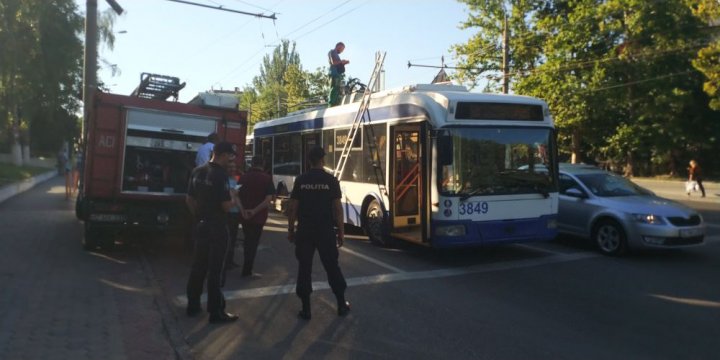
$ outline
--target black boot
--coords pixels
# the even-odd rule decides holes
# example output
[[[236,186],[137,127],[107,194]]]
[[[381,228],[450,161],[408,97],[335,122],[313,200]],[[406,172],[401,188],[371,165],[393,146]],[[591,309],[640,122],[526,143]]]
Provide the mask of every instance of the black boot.
[[[350,304],[349,302],[345,300],[344,295],[339,295],[338,297],[337,295],[338,312],[338,316],[346,316],[350,311]]]
[[[311,310],[309,297],[306,298],[301,298],[302,304],[302,308],[303,309],[298,312],[298,317],[305,320],[310,320],[311,318]]]

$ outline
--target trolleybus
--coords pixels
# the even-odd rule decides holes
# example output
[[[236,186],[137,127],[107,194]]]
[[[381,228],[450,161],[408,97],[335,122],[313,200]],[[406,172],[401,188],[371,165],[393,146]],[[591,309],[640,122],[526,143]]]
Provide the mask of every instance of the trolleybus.
[[[475,93],[457,85],[414,85],[372,94],[365,121],[358,131],[340,179],[346,224],[363,227],[373,243],[389,246],[399,239],[438,248],[548,240],[556,237],[556,216],[558,208],[556,134],[547,104],[539,99],[523,96]],[[296,176],[308,169],[307,153],[313,146],[322,146],[326,152],[326,170],[332,172],[340,157],[359,104],[351,101],[351,93],[341,106],[318,108],[292,113],[285,117],[259,122],[254,127],[254,151],[265,158],[280,196],[289,194]]]

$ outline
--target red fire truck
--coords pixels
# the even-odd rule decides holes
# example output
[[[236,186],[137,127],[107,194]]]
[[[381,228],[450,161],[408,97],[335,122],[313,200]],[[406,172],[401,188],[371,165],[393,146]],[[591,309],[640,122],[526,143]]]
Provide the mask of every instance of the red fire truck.
[[[76,207],[77,216],[84,222],[83,246],[87,251],[100,246],[106,248],[114,246],[116,235],[124,232],[158,230],[187,230],[190,218],[184,203],[189,175],[195,164],[197,150],[212,132],[216,132],[221,140],[236,144],[239,154],[243,154],[247,127],[247,113],[238,110],[236,98],[204,92],[187,104],[165,100],[171,96],[177,97],[177,92],[185,85],[176,78],[151,74],[142,74],[140,86],[129,96],[97,92],[95,99],[94,114],[87,124],[87,136],[81,184]]]

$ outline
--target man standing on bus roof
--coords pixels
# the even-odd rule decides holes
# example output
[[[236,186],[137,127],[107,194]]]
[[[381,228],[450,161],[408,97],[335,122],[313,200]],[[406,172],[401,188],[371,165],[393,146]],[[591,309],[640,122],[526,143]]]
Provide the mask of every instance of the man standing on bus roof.
[[[321,147],[314,147],[309,152],[308,156],[311,166],[309,170],[296,178],[293,186],[288,213],[288,239],[291,243],[295,243],[295,254],[299,264],[296,293],[302,302],[302,310],[297,314],[301,318],[307,320],[311,319],[310,295],[312,291],[312,282],[311,278],[313,257],[316,248],[319,254],[331,288],[336,297],[338,307],[337,311],[339,316],[346,316],[350,310],[350,305],[345,299],[345,290],[347,285],[338,263],[339,249],[344,243],[344,217],[341,202],[341,192],[338,180],[323,169],[325,152]],[[295,230],[295,223],[297,219],[297,234]]]
[[[340,89],[342,86],[345,70],[345,65],[349,64],[349,60],[341,59],[339,55],[344,51],[346,45],[342,42],[338,42],[335,46],[335,48],[330,50],[328,54],[328,58],[330,70],[329,76],[330,78],[330,92],[328,98],[328,106],[335,106],[339,104],[339,100]]]
[[[214,146],[218,141],[218,137],[217,133],[213,132],[208,135],[207,140],[204,144],[200,146],[197,152],[195,163],[196,167],[201,166],[207,163],[210,159]]]
[[[229,244],[228,221],[228,212],[236,202],[232,197],[228,185],[228,175],[225,169],[230,161],[234,161],[236,154],[235,146],[227,142],[220,142],[214,148],[210,161],[203,165],[193,170],[189,182],[186,203],[196,222],[194,229],[194,258],[191,272],[187,284],[187,297],[188,301],[186,312],[188,316],[195,316],[201,312],[201,295],[203,291],[203,284],[207,276],[207,310],[210,314],[209,323],[225,323],[237,320],[238,316],[225,312],[225,300],[221,290],[224,283],[225,274],[224,267]]]

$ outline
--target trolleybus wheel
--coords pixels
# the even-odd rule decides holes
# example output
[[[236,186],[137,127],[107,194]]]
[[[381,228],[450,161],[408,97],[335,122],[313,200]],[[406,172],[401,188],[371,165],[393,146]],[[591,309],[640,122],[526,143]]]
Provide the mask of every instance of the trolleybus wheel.
[[[385,232],[386,225],[385,222],[385,218],[380,203],[376,200],[372,200],[368,205],[365,215],[365,220],[363,226],[364,230],[371,242],[377,245],[388,247],[392,245],[389,236]]]

